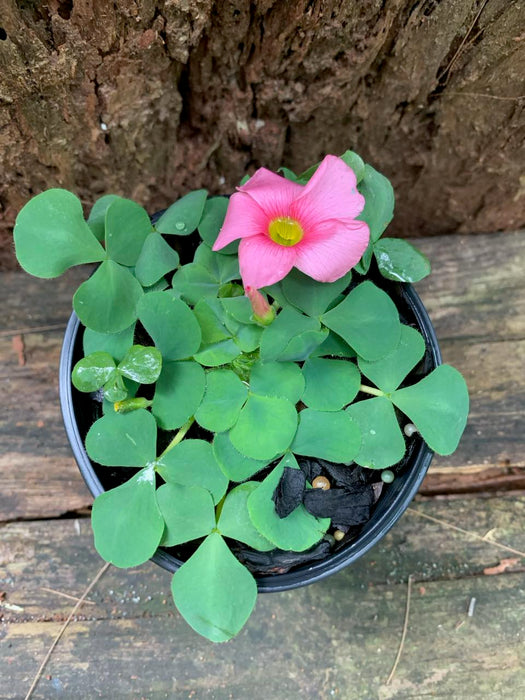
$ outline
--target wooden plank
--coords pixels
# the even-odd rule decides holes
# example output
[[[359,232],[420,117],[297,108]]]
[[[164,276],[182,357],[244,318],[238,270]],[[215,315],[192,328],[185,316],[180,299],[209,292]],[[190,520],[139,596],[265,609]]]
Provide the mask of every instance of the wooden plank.
[[[521,697],[525,688],[523,621],[525,574],[524,562],[485,543],[408,513],[380,544],[356,565],[318,584],[280,594],[260,596],[254,614],[238,638],[227,644],[213,646],[194,634],[180,618],[170,599],[168,574],[152,564],[127,571],[111,568],[89,596],[97,604],[83,608],[54,652],[34,698],[71,697],[80,700],[96,697],[131,698],[255,698],[368,698],[475,697]],[[3,676],[0,698],[23,698],[40,662],[73,603],[40,587],[44,586],[78,596],[102,564],[93,550],[86,521],[57,520],[11,524],[0,530],[0,578],[5,595],[0,636],[0,666]],[[420,511],[484,535],[491,529],[494,537],[524,551],[524,497],[418,504]],[[392,685],[386,685],[402,632],[408,575],[414,576],[412,602],[404,652]],[[505,558],[516,559],[502,575],[484,575],[484,570]],[[472,598],[476,599],[472,618],[466,614]],[[6,610],[5,603],[24,610]]]
[[[415,241],[433,261],[434,275],[416,286],[430,312],[440,339],[445,360],[458,367],[466,376],[472,399],[472,409],[466,432],[457,452],[449,457],[436,457],[422,492],[426,494],[476,490],[488,480],[482,474],[500,473],[493,485],[499,488],[520,484],[525,467],[525,431],[524,427],[525,385],[523,370],[525,363],[525,279],[522,272],[525,266],[525,233],[419,239]],[[62,330],[71,310],[71,295],[87,272],[72,270],[57,281],[33,279],[22,273],[4,273],[0,275],[0,290],[7,315],[0,329],[0,378],[3,400],[0,428],[0,477],[4,486],[0,493],[0,521],[22,518],[52,517],[87,507],[91,499],[74,465],[63,430],[57,399],[57,372]],[[23,333],[26,365],[20,366],[20,353],[12,343],[12,335],[22,329],[51,326],[52,330]],[[462,487],[458,487],[458,474],[462,474]]]

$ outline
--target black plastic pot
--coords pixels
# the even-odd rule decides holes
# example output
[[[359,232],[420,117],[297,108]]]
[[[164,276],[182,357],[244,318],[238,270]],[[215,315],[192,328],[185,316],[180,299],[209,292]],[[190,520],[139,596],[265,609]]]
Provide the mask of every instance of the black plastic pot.
[[[429,467],[433,453],[418,435],[407,465],[391,484],[385,486],[371,518],[363,527],[356,539],[324,559],[300,566],[286,573],[269,575],[255,575],[259,592],[277,592],[303,586],[321,580],[353,563],[378,543],[399,519],[414,497]],[[82,329],[78,317],[73,313],[66,328],[60,360],[59,379],[61,406],[66,432],[81,473],[94,498],[105,490],[84,448],[84,438],[93,420],[89,404],[92,400],[89,395],[78,392],[72,386],[70,377],[73,366],[82,356]],[[417,327],[424,337],[426,344],[426,352],[420,372],[425,375],[441,363],[441,355],[434,330],[423,303],[411,285],[391,283],[381,278],[381,282],[375,279],[394,299],[404,321]],[[160,547],[152,559],[155,563],[172,572],[178,569],[182,562]]]

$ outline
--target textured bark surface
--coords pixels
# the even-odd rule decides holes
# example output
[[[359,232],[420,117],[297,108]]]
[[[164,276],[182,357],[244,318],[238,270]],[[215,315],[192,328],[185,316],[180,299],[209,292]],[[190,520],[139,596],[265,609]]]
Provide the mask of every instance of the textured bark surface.
[[[404,236],[511,229],[525,223],[525,178],[522,174],[525,94],[525,11],[520,0],[345,0],[164,0],[51,0],[47,2],[0,0],[0,239],[4,264],[13,263],[9,231],[17,211],[31,195],[53,185],[75,190],[88,207],[101,193],[111,191],[135,198],[153,211],[168,204],[188,189],[204,185],[214,192],[228,192],[246,171],[261,165],[302,169],[325,154],[352,147],[394,180],[398,201],[394,232]]]

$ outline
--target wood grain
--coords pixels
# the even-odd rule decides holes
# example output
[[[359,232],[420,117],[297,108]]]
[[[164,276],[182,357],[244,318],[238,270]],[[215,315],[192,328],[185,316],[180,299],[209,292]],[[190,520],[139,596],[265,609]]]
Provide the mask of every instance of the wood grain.
[[[89,596],[97,605],[83,608],[56,649],[38,687],[35,698],[65,697],[80,700],[95,698],[238,698],[344,698],[349,700],[436,697],[520,697],[525,684],[523,634],[524,562],[518,560],[500,575],[485,575],[483,571],[509,556],[494,547],[408,513],[378,546],[355,565],[321,583],[286,593],[259,596],[255,612],[238,638],[227,644],[213,646],[196,635],[180,618],[170,598],[170,575],[150,563],[128,571],[111,568]],[[0,530],[0,589],[5,591],[0,638],[1,698],[22,698],[43,655],[73,604],[60,596],[42,590],[42,586],[79,596],[101,566],[86,521],[61,520],[11,524]],[[525,498],[498,498],[484,501],[428,502],[417,506],[422,512],[485,535],[490,529],[494,538],[525,551],[524,530]],[[412,601],[404,652],[392,685],[384,685],[394,660],[403,622],[408,575],[414,578]],[[476,598],[473,617],[466,616],[471,598]],[[18,612],[6,609],[5,604],[22,608]]]

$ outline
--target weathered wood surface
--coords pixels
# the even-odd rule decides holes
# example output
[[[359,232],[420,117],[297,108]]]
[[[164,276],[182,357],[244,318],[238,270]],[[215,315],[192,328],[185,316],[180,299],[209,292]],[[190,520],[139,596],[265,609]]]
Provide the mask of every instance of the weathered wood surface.
[[[525,654],[523,616],[525,597],[525,561],[492,545],[453,531],[408,512],[381,544],[357,564],[323,582],[287,593],[259,596],[256,611],[238,638],[227,644],[213,646],[194,634],[180,618],[169,596],[170,575],[151,563],[129,571],[110,568],[89,596],[90,601],[71,623],[49,662],[34,697],[85,700],[93,698],[210,698],[214,700],[286,698],[396,699],[438,697],[469,700],[478,695],[486,699],[521,698],[525,689]],[[23,698],[43,656],[74,603],[47,589],[79,597],[102,564],[93,548],[87,519],[12,523],[0,530],[0,589],[6,593],[0,608],[3,622],[0,628],[1,698]],[[524,497],[417,504],[418,510],[484,536],[490,529],[492,538],[524,551]],[[413,577],[412,600],[403,655],[392,683],[386,686],[402,631],[409,574]],[[498,565],[501,575],[489,574]],[[474,604],[472,617],[466,612]]]
[[[525,232],[464,237],[420,239],[415,242],[431,257],[435,274],[417,287],[434,321],[445,359],[464,373],[471,391],[472,409],[467,429],[457,452],[449,457],[436,457],[421,493],[428,494],[523,488],[525,472],[525,299]],[[0,428],[0,479],[0,521],[22,518],[52,517],[87,507],[92,502],[72,459],[62,425],[57,396],[57,371],[62,333],[70,313],[72,293],[86,272],[73,270],[58,281],[35,280],[22,273],[3,273],[0,277],[0,291],[5,315],[0,326],[0,378],[3,397]],[[20,339],[12,339],[21,332],[25,350],[20,350]]]

